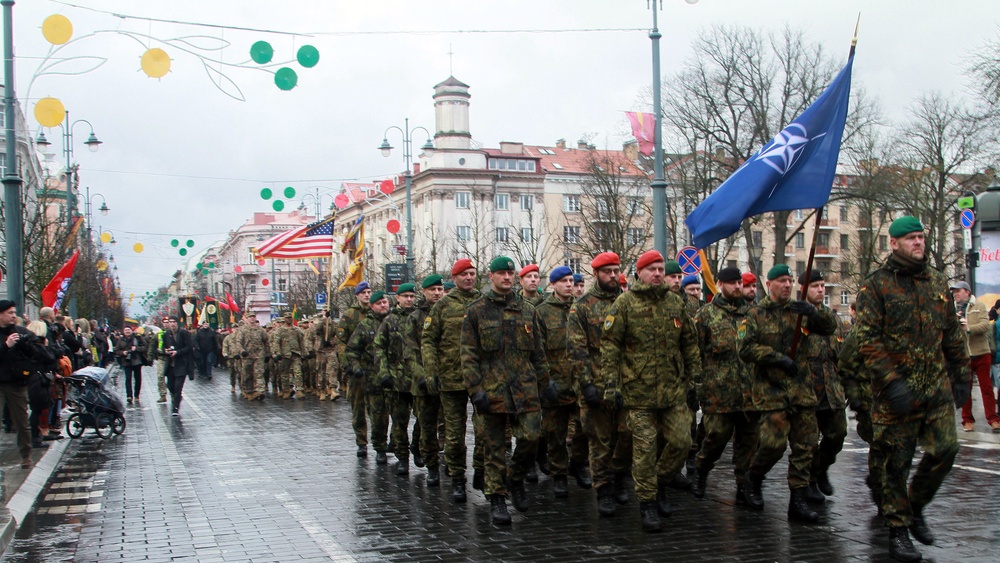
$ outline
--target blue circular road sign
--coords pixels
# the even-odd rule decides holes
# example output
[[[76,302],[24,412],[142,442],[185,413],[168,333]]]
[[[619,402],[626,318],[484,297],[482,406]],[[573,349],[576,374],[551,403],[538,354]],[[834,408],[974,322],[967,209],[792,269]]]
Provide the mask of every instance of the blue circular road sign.
[[[698,249],[694,247],[688,246],[682,248],[677,255],[677,259],[682,271],[686,275],[695,275],[699,274],[702,268],[701,258]]]
[[[960,215],[960,219],[962,227],[966,229],[970,229],[974,227],[975,221],[975,216],[974,212],[970,209],[964,209]]]

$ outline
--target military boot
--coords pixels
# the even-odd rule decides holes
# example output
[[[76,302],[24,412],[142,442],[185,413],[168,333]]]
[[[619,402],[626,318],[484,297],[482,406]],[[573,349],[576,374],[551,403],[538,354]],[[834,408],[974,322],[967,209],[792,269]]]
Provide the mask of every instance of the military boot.
[[[891,557],[896,560],[905,562],[920,561],[922,557],[921,553],[914,547],[910,539],[907,529],[904,527],[890,527],[889,553]]]
[[[376,465],[387,465],[387,456],[385,451],[376,451]]]
[[[577,484],[580,488],[587,489],[592,488],[593,482],[590,473],[589,468],[586,464],[578,463],[570,463],[569,474],[575,478]]]
[[[598,506],[598,511],[600,516],[605,517],[610,517],[614,516],[616,511],[614,502],[612,485],[607,483],[597,488]]]
[[[472,488],[475,490],[484,491],[485,487],[484,474],[484,469],[474,469],[472,484]]]
[[[811,504],[821,504],[825,503],[826,498],[820,491],[816,483],[810,483],[809,487],[804,489],[804,497],[806,501]]]
[[[429,467],[427,471],[427,476],[426,483],[427,487],[435,487],[439,486],[440,480],[440,473],[438,467]]]
[[[491,517],[493,525],[510,525],[512,520],[511,516],[507,509],[505,496],[501,495],[490,495],[491,511]]]
[[[538,474],[536,467],[536,463],[532,462],[530,467],[525,477],[525,481],[529,483],[537,483],[539,479]]]
[[[913,521],[908,530],[912,533],[913,538],[926,545],[932,545],[935,538],[927,525],[922,513],[923,506],[915,504],[912,505]]]
[[[746,485],[743,483],[738,483],[735,496],[735,505],[747,505],[746,496]]]
[[[622,473],[616,473],[614,477],[613,492],[612,499],[618,504],[623,505],[627,503],[629,499],[626,474]]]
[[[748,506],[752,509],[758,511],[763,510],[764,506],[764,501],[762,495],[762,479],[753,475],[751,471],[747,471],[745,479],[744,497]]]
[[[388,443],[386,451],[388,452],[386,453],[395,453],[395,444],[393,440],[390,440]]]
[[[691,480],[686,477],[683,473],[678,473],[672,480],[667,483],[667,487],[668,486],[677,490],[689,490],[692,488],[692,484]]]
[[[465,503],[467,500],[466,489],[465,491],[466,481],[463,477],[462,479],[452,479],[452,498],[455,503]]]
[[[409,474],[409,460],[406,456],[399,459],[397,464],[396,475],[401,476],[405,476]]]
[[[363,445],[359,445],[357,449],[357,457],[360,458],[366,458],[368,454],[367,453],[367,447]]]
[[[529,507],[528,497],[524,485],[524,481],[516,481],[512,479],[508,479],[508,488],[511,495],[512,505],[520,512],[526,512]]]
[[[662,531],[662,527],[660,519],[657,513],[656,501],[640,501],[639,508],[643,531],[649,533],[657,533]]]
[[[816,473],[815,479],[818,489],[824,496],[832,496],[834,492],[834,489],[829,479],[827,468],[824,468]]]
[[[656,500],[656,508],[660,516],[667,517],[671,515],[672,509],[667,494],[668,485],[659,485]]]
[[[566,498],[568,494],[567,476],[563,475],[558,475],[553,478],[553,491],[555,498]]]
[[[424,459],[420,454],[419,448],[417,444],[413,443],[409,449],[413,457],[413,461],[415,466],[422,469],[425,465]]]
[[[790,520],[806,523],[814,523],[818,522],[818,514],[809,507],[806,500],[806,494],[807,488],[797,488],[791,490],[791,494],[787,513]]]
[[[696,471],[695,480],[692,489],[693,495],[697,498],[704,498],[707,482],[708,471],[698,469]]]

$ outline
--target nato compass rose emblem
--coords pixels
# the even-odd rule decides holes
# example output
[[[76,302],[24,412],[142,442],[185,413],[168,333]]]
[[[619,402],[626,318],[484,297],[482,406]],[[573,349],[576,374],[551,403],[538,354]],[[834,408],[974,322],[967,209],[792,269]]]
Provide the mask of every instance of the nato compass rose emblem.
[[[809,139],[807,129],[802,124],[792,123],[784,129],[767,145],[762,148],[756,157],[754,161],[762,161],[783,176],[793,167],[808,142],[825,136],[826,132]]]

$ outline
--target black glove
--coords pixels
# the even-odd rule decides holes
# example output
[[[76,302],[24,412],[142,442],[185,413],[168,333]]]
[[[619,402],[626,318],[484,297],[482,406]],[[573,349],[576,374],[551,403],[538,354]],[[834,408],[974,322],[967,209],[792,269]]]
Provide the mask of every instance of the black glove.
[[[406,392],[402,392],[398,394],[399,400],[408,405],[411,405],[413,402],[413,394]]]
[[[312,359],[316,357],[316,353],[313,351],[312,351],[307,354],[306,359]]]
[[[600,406],[601,402],[597,388],[593,383],[588,383],[582,387],[581,391],[584,397],[584,400],[588,407],[593,408],[597,408]]]
[[[781,369],[786,372],[789,376],[793,376],[797,374],[797,369],[795,363],[793,359],[786,355],[782,355],[780,359],[776,362],[775,366]]]
[[[484,414],[489,413],[489,400],[485,392],[486,391],[478,391],[469,397],[475,409],[478,414]]]
[[[555,380],[550,380],[549,384],[543,388],[540,395],[543,402],[551,404],[558,402],[558,389]]]
[[[794,313],[806,316],[812,316],[816,311],[816,307],[804,300],[799,300],[789,303],[789,310]]]
[[[688,407],[693,411],[697,411],[699,407],[698,399],[696,389],[692,388],[688,390],[686,400]]]
[[[385,389],[392,389],[392,378],[388,375],[386,375],[381,378],[380,382],[380,386]]]
[[[624,407],[623,395],[616,389],[606,389],[604,396],[605,405],[606,404],[615,410],[620,410]]]
[[[352,373],[352,377],[359,379],[363,378],[365,374],[363,369],[359,367],[354,369]]]
[[[891,408],[896,414],[903,415],[909,414],[912,410],[912,394],[905,381],[901,379],[897,379],[885,387],[884,391],[884,395]]]
[[[851,410],[856,413],[860,412],[860,411],[864,410],[864,402],[859,398],[856,398],[849,400],[848,405]]]
[[[427,393],[428,391],[427,379],[426,378],[422,378],[418,381],[417,385],[418,389],[422,392]]]
[[[245,358],[249,357],[249,352],[247,351],[242,351],[240,354],[241,357]]]
[[[433,395],[438,395],[440,391],[440,383],[438,378],[435,374],[435,376],[425,378],[424,380],[428,394]]]
[[[962,383],[952,385],[952,391],[954,399],[954,402],[956,409],[961,408],[967,403],[971,394],[971,385]]]
[[[283,359],[283,356],[280,354],[276,354],[272,356],[275,361],[279,361]]]

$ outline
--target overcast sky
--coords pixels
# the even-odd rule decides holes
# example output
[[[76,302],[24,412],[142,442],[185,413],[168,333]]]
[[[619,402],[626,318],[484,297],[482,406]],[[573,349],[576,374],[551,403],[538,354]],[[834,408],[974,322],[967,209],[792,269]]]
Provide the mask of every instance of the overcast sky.
[[[201,252],[255,212],[271,210],[258,194],[262,188],[335,191],[342,181],[379,179],[403,169],[399,150],[386,160],[376,149],[387,126],[402,125],[404,117],[433,131],[432,86],[452,74],[471,86],[471,130],[474,140],[495,148],[501,140],[547,145],[562,137],[572,143],[586,133],[597,146],[619,147],[628,133],[623,110],[651,110],[638,104],[651,83],[651,49],[647,31],[653,18],[645,0],[507,0],[503,2],[444,0],[359,2],[352,0],[78,0],[68,3],[45,0],[19,0],[14,7],[17,91],[34,129],[32,110],[39,97],[61,98],[74,120],[87,119],[104,144],[96,154],[81,145],[90,132],[84,123],[75,127],[75,161],[80,164],[81,185],[103,194],[113,212],[94,221],[114,233],[118,244],[114,251],[124,292],[140,295],[169,281],[169,276],[185,263],[168,241],[193,239]],[[682,0],[665,0],[660,16],[662,73],[678,72],[699,29],[716,24],[745,24],[766,31],[795,27],[845,62],[857,15],[862,17],[853,80],[878,98],[889,117],[900,118],[911,101],[927,90],[963,96],[969,85],[963,74],[967,54],[998,33],[996,0],[929,1],[925,0],[770,0],[702,0],[693,6]],[[87,75],[42,75],[26,90],[50,46],[40,32],[43,19],[58,12],[73,22],[75,42],[61,49],[59,56],[104,57],[108,62]],[[274,46],[274,61],[294,61],[296,49],[307,44],[319,49],[320,63],[310,69],[291,63],[298,74],[298,86],[287,92],[277,89],[270,74],[252,68],[249,47],[261,39]],[[199,58],[159,40],[193,36],[192,45],[213,46],[228,42],[227,49],[202,52],[227,63],[248,63],[245,68],[223,67],[247,100],[237,101],[217,90]],[[140,58],[147,47],[162,47],[172,58],[171,72],[157,81],[140,71]],[[462,33],[469,30],[578,30],[599,28],[640,29],[616,32]],[[46,132],[60,161],[62,144],[57,130]],[[227,29],[165,23],[141,18],[214,24]],[[138,42],[117,30],[155,38]],[[237,29],[292,31],[300,36]],[[400,147],[399,133],[390,133],[389,142]],[[146,247],[140,255],[131,250],[137,241]],[[83,66],[87,58],[63,64]]]

